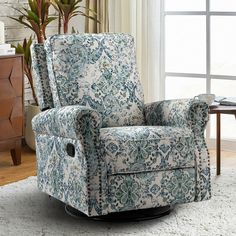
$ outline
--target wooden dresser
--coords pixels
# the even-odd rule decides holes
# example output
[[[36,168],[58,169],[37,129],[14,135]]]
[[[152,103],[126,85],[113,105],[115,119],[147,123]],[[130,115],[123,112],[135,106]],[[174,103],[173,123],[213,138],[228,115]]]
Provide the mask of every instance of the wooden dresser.
[[[21,141],[23,137],[24,131],[24,80],[23,64],[24,60],[22,55],[15,55],[13,56],[0,56],[0,151],[9,150],[13,161],[14,165],[19,165],[21,162]]]

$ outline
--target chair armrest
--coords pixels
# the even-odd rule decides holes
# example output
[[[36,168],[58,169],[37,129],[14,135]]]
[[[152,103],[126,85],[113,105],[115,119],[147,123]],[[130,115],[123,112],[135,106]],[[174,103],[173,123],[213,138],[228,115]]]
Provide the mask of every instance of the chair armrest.
[[[103,211],[102,205],[103,203],[102,199],[106,198],[107,187],[106,182],[107,173],[105,161],[100,157],[99,146],[99,135],[101,124],[102,124],[100,115],[94,110],[88,107],[74,105],[76,106],[67,106],[59,108],[55,108],[45,111],[34,117],[32,121],[33,129],[36,135],[36,150],[38,162],[38,185],[41,190],[57,198],[61,194],[66,196],[65,200],[73,206],[78,208],[88,215],[101,215]],[[68,143],[74,145],[74,150],[71,154],[76,157],[72,160],[69,155],[67,148]],[[58,188],[59,183],[65,183],[65,188]],[[52,175],[52,171],[60,173]]]
[[[59,108],[53,108],[49,110],[42,112],[33,118],[32,122],[32,126],[35,133],[40,134],[47,134],[55,136],[65,137],[77,139],[82,135],[89,132],[92,129],[97,129],[101,127],[101,118],[99,114],[94,110],[90,108],[83,106],[73,105],[75,106],[67,106]]]
[[[199,132],[203,134],[206,125],[209,118],[208,111],[209,108],[207,104],[198,100],[190,99],[180,99],[178,100],[167,100],[153,103],[145,105],[145,114],[146,124],[149,125],[171,126],[184,127],[189,128],[195,132],[199,133]]]
[[[171,126],[175,126],[184,128],[188,128],[192,130],[194,138],[196,159],[196,192],[195,201],[205,200],[211,198],[210,175],[210,161],[209,154],[205,140],[204,135],[204,131],[209,117],[208,112],[208,106],[206,103],[196,100],[191,99],[187,100],[169,100],[157,102],[145,105],[145,112],[146,124],[148,125]]]

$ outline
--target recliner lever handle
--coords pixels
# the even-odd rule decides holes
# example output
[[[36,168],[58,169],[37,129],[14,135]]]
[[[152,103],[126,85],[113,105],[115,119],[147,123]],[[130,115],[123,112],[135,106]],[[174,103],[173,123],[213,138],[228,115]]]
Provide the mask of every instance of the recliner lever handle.
[[[68,143],[66,147],[67,154],[72,157],[76,156],[75,155],[75,146],[73,144],[69,143]]]

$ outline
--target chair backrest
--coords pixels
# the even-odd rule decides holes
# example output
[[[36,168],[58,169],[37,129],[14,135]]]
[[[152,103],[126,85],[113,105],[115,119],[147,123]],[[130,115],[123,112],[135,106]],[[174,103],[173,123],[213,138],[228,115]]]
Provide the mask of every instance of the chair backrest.
[[[69,105],[81,105],[90,107],[96,110],[101,114],[103,122],[103,127],[134,125],[144,125],[143,105],[144,107],[143,94],[137,70],[136,60],[136,56],[133,37],[125,34],[75,34],[73,35],[56,35],[51,37],[46,41],[45,46],[47,61],[47,66],[51,90],[52,92],[54,106],[58,107]]]

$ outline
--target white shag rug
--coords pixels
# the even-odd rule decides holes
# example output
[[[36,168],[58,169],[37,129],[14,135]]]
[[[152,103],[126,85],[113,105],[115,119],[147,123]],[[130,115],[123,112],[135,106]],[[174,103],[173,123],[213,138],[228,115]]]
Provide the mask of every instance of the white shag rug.
[[[36,177],[31,177],[25,180],[1,187],[0,188],[0,236],[7,236],[80,236],[122,236],[126,235],[149,236],[159,235],[164,236],[201,236],[205,235],[209,236],[218,235],[227,236],[236,235],[236,169],[223,169],[221,176],[215,177],[215,172],[213,169],[212,182],[212,186],[213,196],[211,200],[201,202],[197,202],[176,206],[170,215],[157,219],[134,223],[116,223],[98,222],[83,218],[76,219],[71,217],[65,213],[63,204],[55,199],[50,199],[46,194],[42,193],[37,189],[36,182]]]

